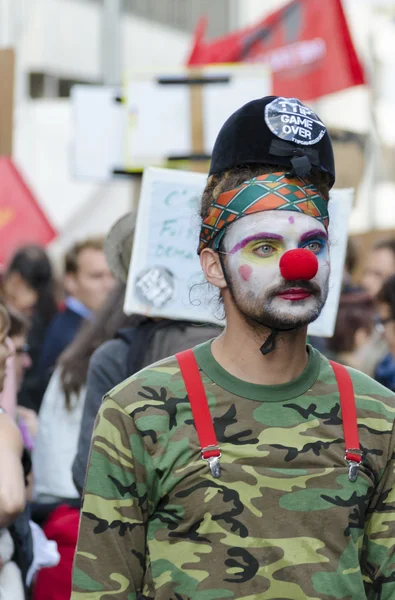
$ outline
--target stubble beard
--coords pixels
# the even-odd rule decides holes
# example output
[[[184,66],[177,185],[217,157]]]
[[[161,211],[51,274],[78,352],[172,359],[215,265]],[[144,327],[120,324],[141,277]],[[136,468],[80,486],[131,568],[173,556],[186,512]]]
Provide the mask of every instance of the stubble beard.
[[[281,331],[296,330],[305,327],[317,319],[321,313],[326,302],[329,290],[328,280],[323,288],[312,282],[288,282],[271,290],[262,297],[257,294],[248,296],[237,293],[231,279],[227,277],[229,290],[234,303],[247,324],[255,332],[268,329]],[[277,294],[292,286],[301,288],[311,293],[310,299],[293,302],[278,300]],[[312,306],[296,314],[294,310],[300,308],[308,302]],[[284,308],[279,308],[274,305],[280,302],[284,304]]]

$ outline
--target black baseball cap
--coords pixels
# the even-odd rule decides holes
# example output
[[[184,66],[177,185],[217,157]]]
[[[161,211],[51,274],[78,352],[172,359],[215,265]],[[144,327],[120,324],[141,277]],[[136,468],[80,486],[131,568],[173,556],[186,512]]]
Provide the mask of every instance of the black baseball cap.
[[[316,114],[298,99],[274,96],[268,96],[250,102],[239,109],[229,117],[220,130],[213,149],[210,171],[210,175],[218,174],[236,167],[251,164],[270,164],[283,166],[293,174],[301,177],[306,176],[313,169],[328,173],[330,177],[330,188],[335,183],[335,169],[332,143],[326,127]]]

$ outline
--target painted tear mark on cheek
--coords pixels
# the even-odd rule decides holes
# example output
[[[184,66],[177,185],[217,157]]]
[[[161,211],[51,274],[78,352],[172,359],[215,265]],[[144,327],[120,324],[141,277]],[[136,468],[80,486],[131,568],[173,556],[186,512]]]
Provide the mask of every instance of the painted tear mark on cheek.
[[[291,218],[290,216],[288,220],[289,222],[289,223],[293,225],[295,223],[295,219],[292,215]]]
[[[239,273],[242,278],[244,281],[248,281],[252,273],[252,268],[248,265],[243,265],[239,267]]]

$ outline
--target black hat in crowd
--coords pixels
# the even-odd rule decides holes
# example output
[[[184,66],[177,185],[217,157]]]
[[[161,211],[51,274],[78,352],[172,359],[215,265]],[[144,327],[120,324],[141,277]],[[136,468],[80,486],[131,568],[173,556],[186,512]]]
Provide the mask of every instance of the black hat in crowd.
[[[239,166],[254,164],[270,164],[283,166],[296,176],[307,176],[311,169],[324,171],[330,175],[330,188],[335,183],[335,170],[333,149],[329,134],[325,126],[316,114],[296,98],[269,96],[248,103],[231,115],[220,130],[213,149],[210,171],[210,175],[221,173]]]

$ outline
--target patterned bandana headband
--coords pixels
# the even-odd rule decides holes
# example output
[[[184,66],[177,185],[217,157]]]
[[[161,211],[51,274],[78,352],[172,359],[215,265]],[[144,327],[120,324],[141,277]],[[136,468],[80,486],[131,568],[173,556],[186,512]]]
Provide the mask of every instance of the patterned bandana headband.
[[[217,200],[212,203],[207,217],[202,222],[198,255],[206,246],[218,250],[222,238],[225,233],[226,227],[239,218],[253,213],[271,210],[280,210],[300,212],[318,219],[327,229],[329,224],[328,203],[320,193],[315,186],[298,177],[287,177],[283,172],[262,175],[245,182],[235,189],[220,194]]]

